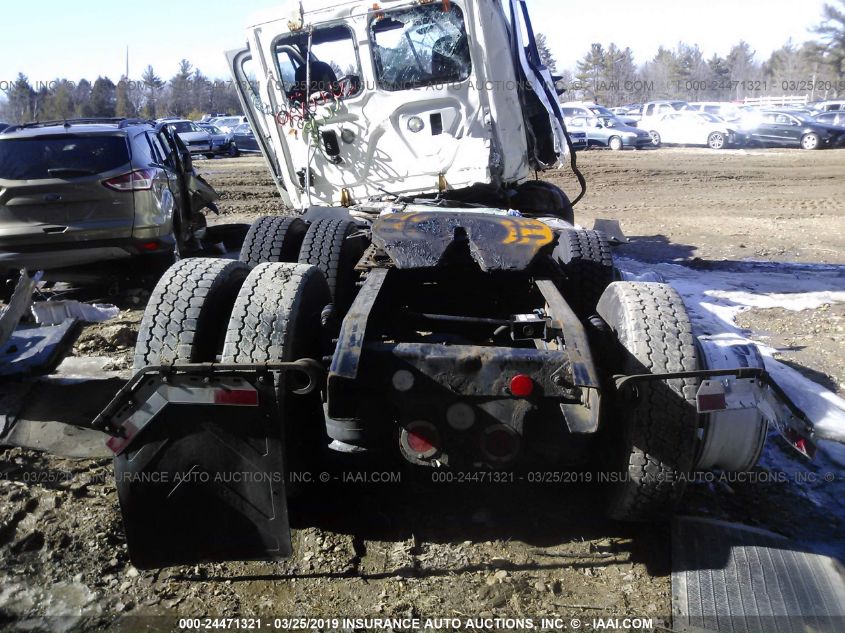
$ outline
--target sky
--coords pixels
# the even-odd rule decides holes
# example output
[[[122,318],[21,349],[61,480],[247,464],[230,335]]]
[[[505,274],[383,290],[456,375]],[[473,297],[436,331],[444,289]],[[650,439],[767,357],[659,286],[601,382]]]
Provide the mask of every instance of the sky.
[[[229,78],[222,51],[242,47],[246,40],[245,27],[249,15],[280,3],[267,0],[205,0],[201,2],[175,2],[171,0],[145,0],[131,7],[110,1],[88,0],[83,4],[61,0],[39,0],[36,11],[12,9],[4,10],[0,62],[0,90],[22,72],[34,82],[64,77],[76,81],[83,77],[93,80],[100,74],[116,80],[124,73],[127,45],[130,59],[130,78],[137,79],[149,63],[165,80],[175,74],[179,60],[186,58],[212,78]],[[750,43],[761,61],[790,38],[799,43],[812,37],[808,30],[820,21],[823,0],[651,0],[527,0],[536,31],[545,32],[560,69],[573,68],[594,41],[632,47],[638,64],[651,58],[660,44],[673,48],[679,41],[700,46],[708,57],[715,52],[724,55],[741,37]]]

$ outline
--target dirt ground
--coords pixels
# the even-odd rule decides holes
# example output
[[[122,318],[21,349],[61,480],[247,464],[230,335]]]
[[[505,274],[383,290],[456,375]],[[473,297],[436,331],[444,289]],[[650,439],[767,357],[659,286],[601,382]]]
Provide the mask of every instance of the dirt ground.
[[[235,563],[139,572],[128,561],[110,461],[72,461],[13,448],[0,452],[0,630],[170,630],[172,623],[153,616],[511,618],[595,618],[652,617],[655,631],[670,626],[669,529],[665,526],[621,526],[602,519],[596,487],[573,482],[556,484],[447,485],[420,481],[396,463],[382,466],[391,483],[334,482],[308,486],[291,507],[296,556],[285,563]],[[844,264],[845,256],[845,151],[806,152],[770,150],[712,152],[708,150],[663,149],[644,152],[589,151],[578,156],[591,190],[576,210],[577,221],[588,227],[596,217],[618,219],[633,242],[618,254],[646,261],[678,261],[703,267],[743,259]],[[764,485],[692,483],[684,512],[742,521],[798,537],[808,524],[821,539],[841,540],[845,525],[783,481]],[[845,382],[845,309],[837,304],[796,314],[774,309],[746,312],[739,323],[824,386],[841,391]],[[263,214],[284,212],[261,158],[198,161],[197,166],[222,195],[219,222],[248,222]],[[120,302],[120,318],[86,329],[73,350],[79,356],[108,356],[112,369],[128,369],[142,307],[137,298]],[[483,622],[481,630],[507,630],[506,623]],[[575,193],[574,179],[562,174],[557,180]]]

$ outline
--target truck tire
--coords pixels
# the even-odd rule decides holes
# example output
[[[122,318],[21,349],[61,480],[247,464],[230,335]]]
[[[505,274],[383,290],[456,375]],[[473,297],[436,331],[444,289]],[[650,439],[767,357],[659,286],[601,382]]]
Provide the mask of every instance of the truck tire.
[[[605,427],[609,471],[621,475],[610,492],[608,512],[611,518],[624,521],[658,521],[673,511],[683,494],[688,476],[693,469],[699,418],[695,402],[699,381],[694,379],[674,379],[636,384],[637,396],[633,402],[623,400],[624,395],[620,394],[620,406],[615,410],[616,421]],[[616,334],[622,355],[621,363],[613,368],[627,375],[694,371],[701,368],[689,318],[681,298],[668,284],[617,282],[608,287],[598,304],[598,312]]]
[[[518,187],[515,195],[511,201],[511,205],[515,210],[529,212],[546,214],[559,217],[570,224],[574,224],[574,209],[567,195],[556,185],[543,181],[534,180],[525,182]]]
[[[574,229],[560,232],[559,243],[552,255],[563,268],[565,278],[561,284],[564,296],[576,312],[584,318],[595,314],[597,302],[614,278],[614,267],[611,248],[605,235],[599,231]]]
[[[324,218],[313,222],[306,233],[299,255],[299,263],[315,266],[323,272],[327,281],[336,313],[342,316],[350,306],[357,290],[356,286],[359,276],[355,269],[365,250],[365,242],[363,238],[349,238],[358,231],[358,227],[352,220]]]
[[[193,258],[179,261],[168,270],[157,284],[150,298],[141,323],[132,366],[136,372],[145,367],[177,363],[213,362],[222,346],[223,337],[235,299],[249,272],[249,267],[240,262],[219,259]]]
[[[244,283],[235,303],[227,328],[222,358],[223,363],[253,364],[287,362],[308,358],[318,360],[323,357],[323,343],[321,333],[321,313],[331,301],[328,285],[321,271],[314,266],[286,263],[263,263],[254,268]],[[294,396],[286,393],[291,385],[280,375],[276,384],[285,432],[286,452],[294,462],[287,461],[287,468],[309,467],[306,463],[299,463],[299,458],[304,459],[328,443],[319,390],[307,396]]]
[[[253,222],[244,240],[241,250],[239,259],[253,268],[261,263],[282,262],[297,262],[299,252],[308,227],[301,219],[290,217],[266,216],[260,218]]]

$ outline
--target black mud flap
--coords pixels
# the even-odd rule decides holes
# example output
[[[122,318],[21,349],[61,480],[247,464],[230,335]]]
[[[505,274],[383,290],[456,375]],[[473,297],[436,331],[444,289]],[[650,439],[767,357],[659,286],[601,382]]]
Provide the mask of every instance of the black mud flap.
[[[208,562],[239,560],[277,560],[290,557],[292,549],[286,499],[283,428],[272,376],[266,371],[213,371],[204,374],[188,373],[173,375],[152,372],[139,374],[98,418],[103,428],[121,431],[108,444],[115,453],[115,475],[130,557],[136,567],[144,569]]]

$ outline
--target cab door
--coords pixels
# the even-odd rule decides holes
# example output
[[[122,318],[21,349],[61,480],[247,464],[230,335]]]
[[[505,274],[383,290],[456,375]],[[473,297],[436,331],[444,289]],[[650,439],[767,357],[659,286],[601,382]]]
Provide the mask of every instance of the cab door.
[[[258,79],[264,76],[256,66],[251,49],[247,48],[227,51],[226,58],[243,111],[253,131],[256,142],[264,158],[283,201],[290,206],[292,201],[288,191],[288,185],[282,172],[282,167],[272,139],[268,118],[273,119],[273,104],[264,102],[261,92],[261,86],[268,84]]]

